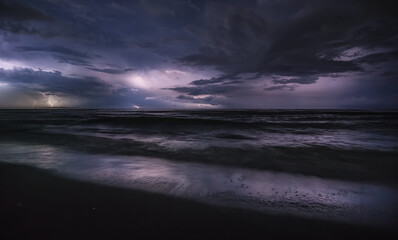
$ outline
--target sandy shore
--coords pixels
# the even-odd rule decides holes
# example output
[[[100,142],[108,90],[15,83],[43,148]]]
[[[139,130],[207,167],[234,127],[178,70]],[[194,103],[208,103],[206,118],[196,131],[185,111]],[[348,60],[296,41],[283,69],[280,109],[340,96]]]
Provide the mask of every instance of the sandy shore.
[[[245,238],[258,239],[308,238],[319,239],[355,238],[370,239],[392,239],[397,237],[397,233],[382,229],[295,217],[270,215],[248,210],[212,206],[189,200],[185,200],[152,193],[101,185],[63,178],[44,170],[40,170],[32,167],[0,163],[0,221],[2,222],[0,232],[2,239],[141,239],[145,238],[160,239],[200,239],[217,237],[219,239]]]

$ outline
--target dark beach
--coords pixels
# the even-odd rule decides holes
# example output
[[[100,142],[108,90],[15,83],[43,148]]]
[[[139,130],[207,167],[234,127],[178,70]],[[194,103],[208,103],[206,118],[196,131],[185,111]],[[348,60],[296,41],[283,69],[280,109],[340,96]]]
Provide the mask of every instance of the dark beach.
[[[206,238],[229,239],[283,239],[287,237],[291,238],[320,239],[393,239],[397,236],[397,232],[373,227],[351,225],[325,221],[305,219],[297,217],[269,215],[252,211],[225,207],[212,206],[192,201],[179,199],[162,195],[78,181],[60,177],[48,171],[38,169],[28,166],[0,163],[0,196],[1,230],[2,239],[142,239],[146,238],[159,239],[202,239]]]

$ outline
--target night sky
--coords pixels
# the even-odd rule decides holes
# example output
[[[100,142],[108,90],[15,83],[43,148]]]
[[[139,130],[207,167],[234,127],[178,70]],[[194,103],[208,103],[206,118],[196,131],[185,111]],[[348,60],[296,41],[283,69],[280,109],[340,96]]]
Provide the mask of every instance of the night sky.
[[[307,1],[303,0],[211,1],[177,0],[106,1],[44,0],[7,1],[0,0],[0,108],[78,107],[83,108],[316,108],[363,108],[378,109],[398,107],[398,12],[393,1],[321,0]]]

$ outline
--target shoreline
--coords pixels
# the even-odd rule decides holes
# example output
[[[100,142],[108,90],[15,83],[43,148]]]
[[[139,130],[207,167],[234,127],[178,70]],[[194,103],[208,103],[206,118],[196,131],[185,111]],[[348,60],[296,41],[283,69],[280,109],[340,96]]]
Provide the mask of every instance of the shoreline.
[[[64,239],[73,237],[78,239],[89,238],[104,239],[115,238],[119,239],[128,238],[176,239],[177,238],[202,239],[206,237],[216,237],[220,239],[228,239],[240,237],[261,238],[272,238],[277,239],[287,237],[314,239],[330,239],[352,237],[360,237],[364,239],[373,239],[378,238],[389,239],[397,236],[398,232],[374,227],[354,225],[289,216],[265,214],[246,209],[240,209],[208,205],[194,201],[153,193],[104,185],[61,177],[48,171],[28,166],[5,163],[0,163],[0,190],[1,194],[0,217],[3,224],[0,231],[3,239]]]

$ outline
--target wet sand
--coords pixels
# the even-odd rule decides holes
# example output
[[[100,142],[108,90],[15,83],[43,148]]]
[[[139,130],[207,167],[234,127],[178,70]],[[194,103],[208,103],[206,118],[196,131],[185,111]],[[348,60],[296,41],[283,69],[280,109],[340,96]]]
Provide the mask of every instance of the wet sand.
[[[2,239],[139,239],[202,239],[207,238],[228,239],[247,238],[254,239],[282,239],[288,237],[292,238],[321,239],[353,238],[370,239],[395,239],[398,235],[395,231],[366,226],[347,224],[296,217],[279,215],[270,215],[249,210],[215,206],[153,193],[102,185],[64,178],[45,170],[36,169],[32,167],[0,163],[0,218],[1,224],[0,235]]]

